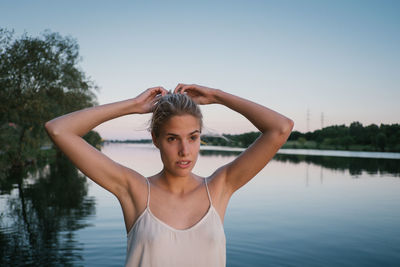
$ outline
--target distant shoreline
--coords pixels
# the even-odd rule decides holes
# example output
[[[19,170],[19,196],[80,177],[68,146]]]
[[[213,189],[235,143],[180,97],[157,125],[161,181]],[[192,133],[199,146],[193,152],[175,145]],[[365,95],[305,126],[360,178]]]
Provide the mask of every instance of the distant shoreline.
[[[294,149],[346,151],[375,152],[383,152],[400,153],[400,124],[393,124],[389,125],[381,124],[380,126],[373,124],[365,126],[358,122],[352,122],[350,126],[340,125],[329,126],[312,132],[302,133],[297,131],[293,131],[282,148],[285,149]],[[247,132],[242,134],[202,135],[201,138],[202,143],[210,146],[227,147],[247,148],[260,136],[261,132]],[[151,143],[152,139],[141,139],[137,140],[109,140],[109,142],[122,143]]]
[[[318,156],[341,157],[368,158],[385,159],[400,159],[400,153],[394,152],[382,152],[360,151],[338,150],[310,149],[300,149],[282,148],[276,153],[279,154],[300,155],[311,156]],[[246,148],[235,147],[223,146],[217,146],[201,145],[200,150],[203,151],[217,151],[238,152],[243,152]],[[115,142],[106,141],[105,144],[143,144],[147,145],[152,146],[151,140],[147,140],[147,142],[143,142],[135,141],[131,140],[130,142],[122,141]]]

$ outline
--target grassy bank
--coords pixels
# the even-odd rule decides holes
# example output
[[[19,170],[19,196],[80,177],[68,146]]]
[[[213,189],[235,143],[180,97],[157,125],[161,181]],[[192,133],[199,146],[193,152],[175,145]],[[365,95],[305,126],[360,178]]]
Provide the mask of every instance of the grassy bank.
[[[349,145],[345,146],[341,145],[335,145],[321,144],[314,141],[299,141],[295,140],[297,141],[288,141],[284,144],[282,148],[291,149],[303,149],[336,150],[357,151],[383,152],[381,150],[377,150],[377,148],[370,145]]]

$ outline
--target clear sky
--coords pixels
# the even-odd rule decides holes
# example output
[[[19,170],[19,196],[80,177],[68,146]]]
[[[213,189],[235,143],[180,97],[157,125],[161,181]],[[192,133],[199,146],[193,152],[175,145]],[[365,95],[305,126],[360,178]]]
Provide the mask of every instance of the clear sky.
[[[97,101],[102,104],[134,97],[147,88],[157,86],[173,89],[178,83],[193,83],[222,89],[265,105],[295,120],[295,130],[303,131],[312,130],[335,124],[349,124],[355,120],[365,124],[400,123],[400,1],[339,0],[335,1],[250,1],[93,1],[37,1],[0,1],[0,27],[14,29],[17,35],[25,31],[31,35],[38,35],[46,29],[77,38],[82,58],[81,67],[100,88]],[[239,133],[254,130],[253,126],[239,115],[222,106],[202,106],[205,119],[206,131],[221,133]],[[109,139],[141,138],[150,136],[144,131],[149,115],[132,115],[109,122],[97,128],[103,137]]]

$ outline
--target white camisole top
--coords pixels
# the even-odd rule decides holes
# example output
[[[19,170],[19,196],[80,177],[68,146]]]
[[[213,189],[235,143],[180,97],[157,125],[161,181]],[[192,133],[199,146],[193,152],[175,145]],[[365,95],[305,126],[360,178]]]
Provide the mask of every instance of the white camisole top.
[[[214,207],[208,190],[207,179],[205,179],[205,183],[210,204],[209,209],[202,219],[190,228],[181,230],[173,228],[156,217],[151,211],[149,206],[150,196],[150,183],[146,178],[148,185],[148,196],[146,208],[136,221],[128,233],[127,238],[127,255],[125,265],[135,267],[139,266],[152,267],[196,267],[200,266],[205,267],[224,267],[226,264],[226,239],[222,222],[220,216]]]

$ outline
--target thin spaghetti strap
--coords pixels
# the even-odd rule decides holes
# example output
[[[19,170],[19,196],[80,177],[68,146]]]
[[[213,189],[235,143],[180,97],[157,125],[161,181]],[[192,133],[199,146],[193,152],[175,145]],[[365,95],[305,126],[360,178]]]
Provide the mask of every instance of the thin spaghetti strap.
[[[150,194],[150,184],[148,178],[146,178],[146,179],[148,186],[148,193],[147,204],[146,208],[149,208]]]
[[[205,179],[205,181],[207,192],[211,206],[212,206],[212,202],[208,187],[207,182],[207,178],[203,178]]]

